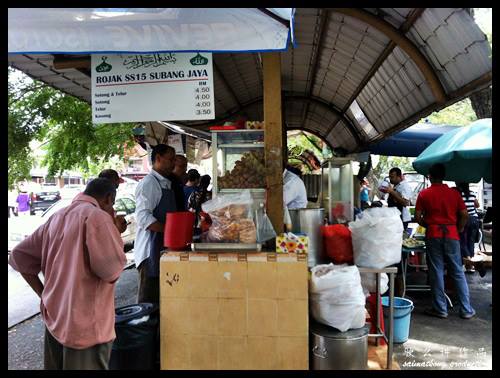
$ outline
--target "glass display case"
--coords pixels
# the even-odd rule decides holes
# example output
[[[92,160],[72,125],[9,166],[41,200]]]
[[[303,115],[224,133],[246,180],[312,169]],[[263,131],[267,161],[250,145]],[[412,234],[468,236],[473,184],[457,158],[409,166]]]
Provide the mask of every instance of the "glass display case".
[[[244,189],[249,189],[254,193],[264,193],[266,185],[265,172],[264,149],[264,130],[253,130],[244,129],[240,130],[212,130],[213,167],[213,195],[217,195],[217,193],[225,193],[238,192]]]
[[[322,166],[322,174],[321,203],[326,210],[325,214],[328,218],[329,223],[344,223],[354,220],[354,177],[353,172],[352,159],[346,158],[333,158],[324,162]]]

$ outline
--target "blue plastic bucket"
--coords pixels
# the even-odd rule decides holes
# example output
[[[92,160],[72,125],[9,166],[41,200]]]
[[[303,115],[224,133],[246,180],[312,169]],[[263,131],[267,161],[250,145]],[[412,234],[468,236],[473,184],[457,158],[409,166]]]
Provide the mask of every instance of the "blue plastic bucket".
[[[410,323],[411,317],[411,313],[414,308],[413,302],[407,299],[398,297],[394,297],[394,326],[393,339],[394,343],[403,343],[407,341],[409,336]],[[388,319],[389,315],[389,297],[385,296],[386,297],[382,297],[382,302],[385,326],[385,329],[388,329],[389,323]]]

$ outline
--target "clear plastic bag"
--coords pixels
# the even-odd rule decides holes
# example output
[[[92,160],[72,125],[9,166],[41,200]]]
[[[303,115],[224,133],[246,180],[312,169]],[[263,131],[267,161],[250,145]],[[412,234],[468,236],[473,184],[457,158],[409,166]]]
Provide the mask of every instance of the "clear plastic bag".
[[[276,237],[277,235],[271,222],[266,212],[264,207],[262,205],[261,209],[257,210],[256,213],[257,235],[257,243],[263,243],[271,239]]]
[[[213,199],[202,204],[202,210],[208,214],[212,220],[212,224],[209,229],[206,238],[206,242],[217,242],[240,243],[251,244],[256,243],[257,235],[256,227],[251,212],[253,200],[249,190],[244,190],[239,193],[231,194],[219,194]]]

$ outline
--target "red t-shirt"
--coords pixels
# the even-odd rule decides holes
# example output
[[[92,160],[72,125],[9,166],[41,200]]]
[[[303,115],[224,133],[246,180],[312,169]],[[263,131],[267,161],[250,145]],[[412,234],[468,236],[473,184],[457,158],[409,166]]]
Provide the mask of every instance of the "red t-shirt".
[[[425,222],[428,226],[426,230],[426,238],[439,238],[443,237],[443,231],[439,225],[447,225],[448,233],[444,236],[451,239],[459,240],[459,234],[456,226],[458,213],[462,210],[466,209],[464,202],[460,194],[457,190],[449,188],[446,184],[433,184],[428,188],[419,193],[417,200],[415,210],[423,213]]]

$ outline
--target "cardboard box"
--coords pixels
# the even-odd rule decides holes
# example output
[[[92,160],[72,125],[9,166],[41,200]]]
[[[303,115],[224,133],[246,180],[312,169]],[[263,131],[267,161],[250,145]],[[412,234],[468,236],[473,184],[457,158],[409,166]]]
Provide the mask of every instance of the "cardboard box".
[[[160,266],[160,302],[161,368],[169,370],[178,369],[258,370],[291,369],[309,370],[308,326],[308,283],[307,256],[303,254],[250,253],[245,255],[228,253],[210,254],[169,252],[162,256]]]

